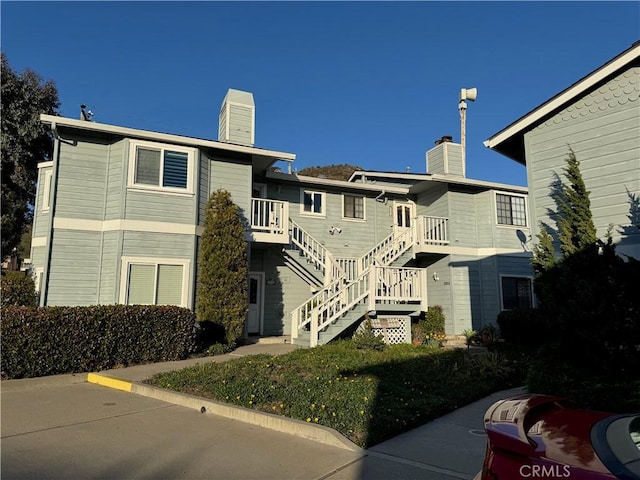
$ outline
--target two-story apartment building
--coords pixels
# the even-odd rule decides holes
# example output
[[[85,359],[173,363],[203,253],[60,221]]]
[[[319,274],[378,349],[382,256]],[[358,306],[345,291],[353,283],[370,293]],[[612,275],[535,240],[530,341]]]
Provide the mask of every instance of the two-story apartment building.
[[[276,162],[292,163],[296,155],[254,147],[255,107],[251,93],[230,90],[221,106],[218,142],[46,115],[40,119],[51,128],[55,139],[52,160],[39,165],[31,257],[42,305],[143,304],[173,304],[195,309],[199,242],[209,193],[221,188],[229,191],[244,217],[249,254],[249,312],[246,333],[265,336],[290,335],[294,343],[314,346],[351,331],[368,312],[405,332],[409,318],[419,316],[431,305],[443,305],[449,335],[493,323],[501,310],[533,304],[526,188],[465,179],[461,146],[445,138],[427,153],[428,174],[356,172],[347,182],[307,177],[274,168]]]

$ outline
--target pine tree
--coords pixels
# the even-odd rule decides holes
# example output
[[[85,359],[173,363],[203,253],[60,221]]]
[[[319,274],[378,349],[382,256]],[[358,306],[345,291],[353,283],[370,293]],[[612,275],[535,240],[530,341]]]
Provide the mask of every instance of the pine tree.
[[[552,268],[556,263],[555,251],[553,244],[553,238],[545,225],[540,224],[540,233],[537,234],[538,243],[534,246],[532,262],[536,274],[540,274]]]
[[[197,316],[198,320],[210,322],[224,330],[224,340],[229,344],[234,342],[242,336],[245,321],[248,310],[247,302],[248,296],[248,266],[247,247],[244,237],[244,228],[238,207],[233,203],[230,193],[224,190],[219,190],[212,193],[208,201],[203,232],[200,245]]]
[[[586,188],[580,169],[580,164],[571,148],[566,161],[568,165],[563,169],[568,183],[563,182],[560,195],[555,199],[558,207],[558,216],[557,225],[562,256],[564,258],[595,244],[597,240],[595,227],[593,223],[589,197],[590,193]]]
[[[560,181],[559,177],[552,187],[551,196],[557,207],[556,231],[550,227],[540,224],[540,232],[537,236],[538,243],[534,247],[532,263],[537,274],[541,274],[556,265],[557,261],[553,241],[555,235],[560,243],[561,258],[564,259],[591,246],[595,245],[597,241],[596,230],[593,222],[589,196],[590,192],[586,188],[580,169],[580,164],[573,150],[569,148],[569,154],[566,160],[566,166],[563,170],[567,182]]]

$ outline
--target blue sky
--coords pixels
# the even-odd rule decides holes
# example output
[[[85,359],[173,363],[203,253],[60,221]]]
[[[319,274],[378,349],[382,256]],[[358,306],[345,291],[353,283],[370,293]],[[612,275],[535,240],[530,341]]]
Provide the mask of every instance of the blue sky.
[[[640,2],[9,2],[1,2],[1,47],[14,71],[31,68],[58,86],[62,115],[78,119],[80,103],[87,103],[97,122],[216,140],[219,108],[228,87],[253,92],[256,105],[256,146],[297,154],[294,168],[339,163],[356,164],[368,170],[426,172],[425,153],[444,134],[460,140],[460,123],[457,105],[459,88],[478,88],[478,99],[467,107],[467,177],[476,179],[526,185],[525,168],[483,146],[483,141],[627,48],[640,37]]]

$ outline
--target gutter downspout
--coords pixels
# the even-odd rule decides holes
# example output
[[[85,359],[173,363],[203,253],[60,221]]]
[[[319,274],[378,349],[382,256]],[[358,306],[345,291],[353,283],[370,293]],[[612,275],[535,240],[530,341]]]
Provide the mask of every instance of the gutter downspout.
[[[48,293],[49,276],[52,246],[52,242],[54,223],[54,219],[56,204],[57,178],[58,175],[59,151],[60,138],[57,131],[57,127],[54,120],[51,124],[51,129],[54,135],[54,143],[52,171],[51,185],[49,193],[50,197],[49,219],[48,226],[45,257],[43,274],[43,280],[41,288],[39,306],[46,306],[46,301]]]

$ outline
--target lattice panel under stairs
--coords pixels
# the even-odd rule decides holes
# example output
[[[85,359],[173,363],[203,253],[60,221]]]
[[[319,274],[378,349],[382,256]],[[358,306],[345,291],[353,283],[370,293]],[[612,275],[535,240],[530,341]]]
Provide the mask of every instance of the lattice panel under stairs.
[[[371,319],[371,324],[374,335],[383,335],[386,344],[390,344],[411,343],[411,335],[410,331],[411,327],[411,319],[409,316],[389,315],[378,315],[376,319]],[[362,322],[356,331],[358,332],[362,331],[366,322]]]

